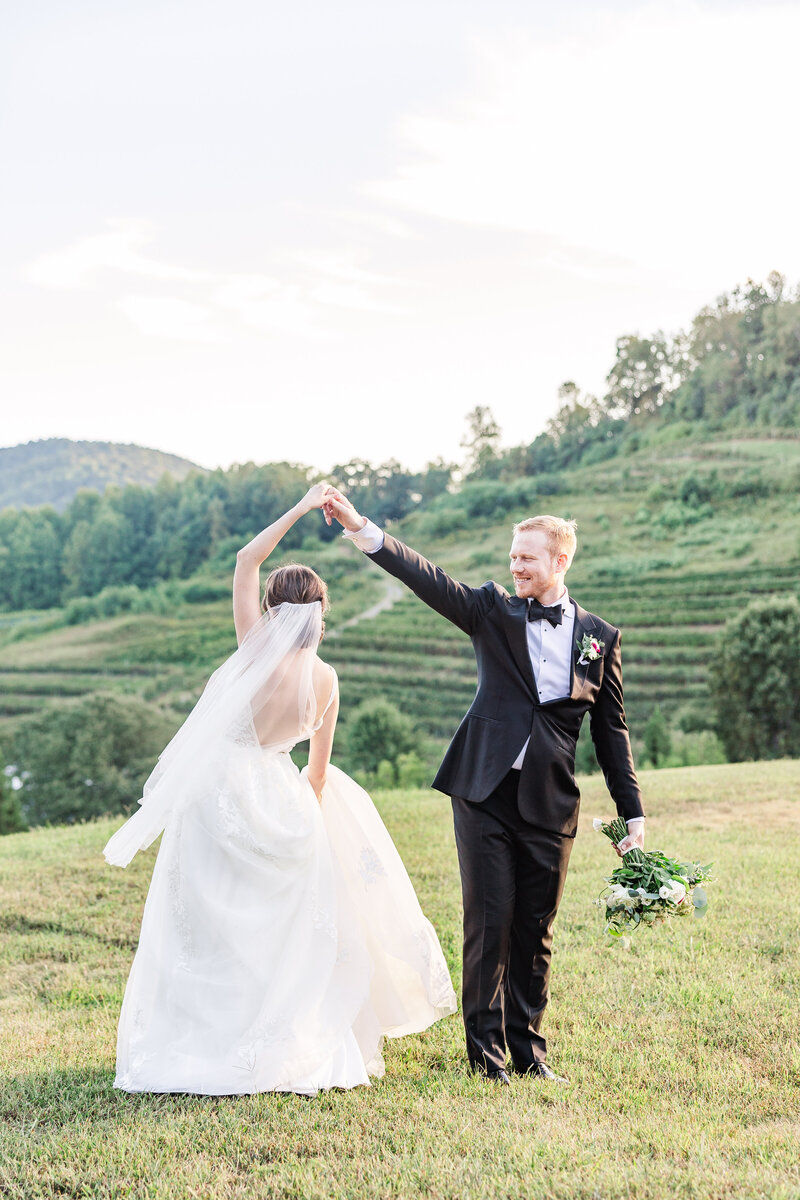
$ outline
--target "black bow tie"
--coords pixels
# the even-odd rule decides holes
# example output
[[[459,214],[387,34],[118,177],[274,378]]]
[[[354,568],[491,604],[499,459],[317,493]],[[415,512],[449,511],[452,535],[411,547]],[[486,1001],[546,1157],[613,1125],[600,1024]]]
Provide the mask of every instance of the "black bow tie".
[[[527,621],[548,620],[553,628],[562,624],[563,610],[562,606],[558,604],[550,607],[544,606],[537,599],[529,599],[528,606]]]

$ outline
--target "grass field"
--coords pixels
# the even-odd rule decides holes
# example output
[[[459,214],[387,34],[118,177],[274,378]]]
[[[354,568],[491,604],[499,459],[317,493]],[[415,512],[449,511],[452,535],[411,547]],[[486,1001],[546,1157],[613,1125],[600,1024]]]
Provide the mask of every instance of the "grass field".
[[[312,1101],[267,1095],[240,1098],[132,1097],[112,1090],[116,1022],[152,865],[152,850],[124,872],[107,866],[100,853],[113,821],[0,838],[0,929],[2,1060],[0,1091],[0,1197],[47,1197],[346,1198],[431,1196],[433,1200],[514,1197],[614,1200],[800,1198],[800,912],[800,761],[643,772],[650,843],[679,856],[716,862],[708,918],[643,932],[627,950],[603,939],[601,914],[591,903],[616,860],[605,839],[591,832],[591,817],[610,814],[610,803],[597,777],[585,781],[582,822],[556,932],[552,1002],[546,1025],[553,1065],[572,1080],[565,1088],[519,1080],[511,1090],[490,1086],[467,1074],[459,1017],[388,1047],[386,1077],[369,1089],[324,1094]],[[445,948],[456,983],[459,969],[460,902],[448,802],[431,791],[381,794],[376,798]]]

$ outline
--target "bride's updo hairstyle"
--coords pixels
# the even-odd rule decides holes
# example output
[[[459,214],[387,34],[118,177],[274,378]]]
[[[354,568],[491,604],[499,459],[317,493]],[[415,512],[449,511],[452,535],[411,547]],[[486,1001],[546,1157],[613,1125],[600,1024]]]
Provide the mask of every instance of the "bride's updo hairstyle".
[[[321,603],[323,616],[330,608],[327,585],[312,568],[299,564],[289,564],[274,569],[267,578],[261,605],[262,611],[266,613],[268,609],[284,603],[299,604]],[[321,628],[324,635],[324,620]]]

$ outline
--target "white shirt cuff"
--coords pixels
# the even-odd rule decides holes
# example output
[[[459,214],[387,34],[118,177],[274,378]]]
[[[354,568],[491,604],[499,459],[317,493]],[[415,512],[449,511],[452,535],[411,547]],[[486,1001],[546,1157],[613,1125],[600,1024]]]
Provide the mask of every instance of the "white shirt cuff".
[[[640,821],[644,823],[645,817],[643,816],[635,818],[626,819],[626,824],[629,825],[632,823]]]
[[[368,519],[363,527],[359,530],[353,532],[344,530],[343,537],[354,542],[358,549],[369,554],[375,553],[382,548],[384,541],[384,532],[376,525]]]

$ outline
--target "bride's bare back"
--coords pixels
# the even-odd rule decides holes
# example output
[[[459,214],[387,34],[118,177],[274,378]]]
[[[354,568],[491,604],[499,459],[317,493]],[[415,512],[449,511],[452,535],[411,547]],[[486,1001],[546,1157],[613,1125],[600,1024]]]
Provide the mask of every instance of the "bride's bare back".
[[[264,748],[280,746],[304,740],[318,731],[331,708],[337,688],[336,674],[332,668],[318,657],[312,648],[295,655],[275,687],[271,686],[268,696],[257,696],[253,702],[253,723],[258,741]]]

